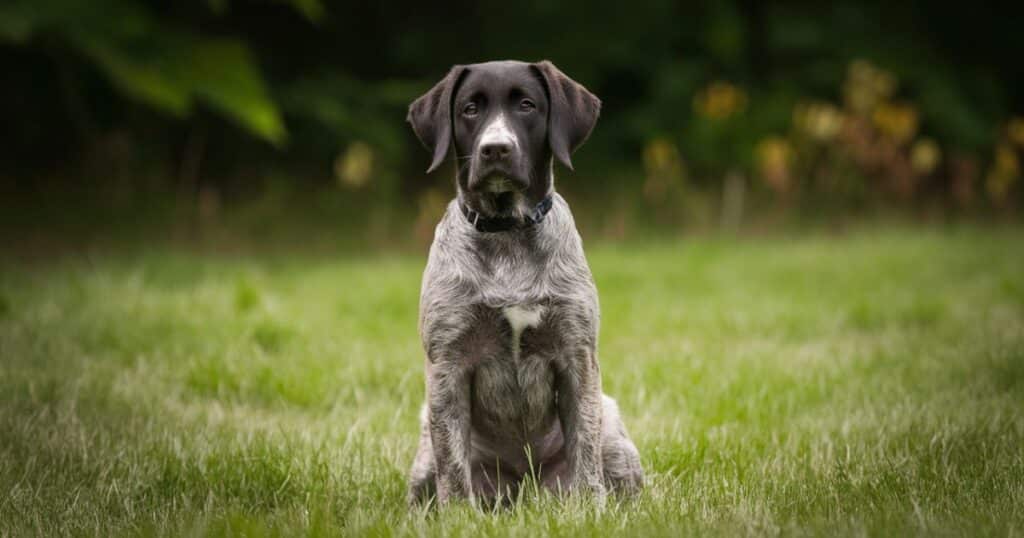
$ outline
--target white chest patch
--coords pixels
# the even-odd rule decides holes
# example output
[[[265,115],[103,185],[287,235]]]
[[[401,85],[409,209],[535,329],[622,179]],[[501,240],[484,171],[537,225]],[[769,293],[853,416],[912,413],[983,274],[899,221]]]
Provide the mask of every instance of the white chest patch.
[[[545,307],[540,305],[528,306],[517,305],[503,308],[503,313],[508,321],[512,331],[512,347],[514,359],[518,360],[520,352],[520,339],[523,331],[528,328],[535,328],[539,326],[542,317],[545,311]]]
[[[531,307],[517,306],[511,306],[503,308],[503,313],[510,324],[514,333],[519,334],[527,328],[536,328],[539,324],[544,311],[544,306],[536,305]]]

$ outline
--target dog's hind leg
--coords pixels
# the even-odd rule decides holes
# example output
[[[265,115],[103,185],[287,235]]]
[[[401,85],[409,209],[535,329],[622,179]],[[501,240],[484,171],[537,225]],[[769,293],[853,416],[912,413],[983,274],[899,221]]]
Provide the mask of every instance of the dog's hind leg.
[[[422,409],[420,418],[421,426],[421,433],[417,450],[410,472],[409,478],[408,503],[412,506],[424,504],[436,495],[436,475],[434,458],[427,414],[427,408],[425,404]]]
[[[603,484],[608,491],[627,495],[637,494],[643,486],[644,478],[637,449],[629,437],[622,422],[615,400],[606,395],[602,395],[602,434],[601,445]],[[542,484],[548,489],[556,493],[565,491],[571,477],[563,452],[560,452],[545,463],[541,469]]]
[[[603,424],[602,457],[604,481],[608,490],[623,494],[631,495],[639,492],[643,485],[643,473],[640,463],[639,454],[634,444],[629,437],[622,422],[616,401],[604,394],[602,399],[603,411]]]

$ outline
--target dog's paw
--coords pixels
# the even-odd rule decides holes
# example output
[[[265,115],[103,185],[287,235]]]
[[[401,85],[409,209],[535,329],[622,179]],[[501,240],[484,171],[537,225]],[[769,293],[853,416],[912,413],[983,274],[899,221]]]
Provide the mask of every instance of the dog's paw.
[[[575,484],[568,491],[570,496],[580,502],[593,504],[598,510],[603,510],[607,502],[608,493],[604,484],[600,482],[595,483]]]

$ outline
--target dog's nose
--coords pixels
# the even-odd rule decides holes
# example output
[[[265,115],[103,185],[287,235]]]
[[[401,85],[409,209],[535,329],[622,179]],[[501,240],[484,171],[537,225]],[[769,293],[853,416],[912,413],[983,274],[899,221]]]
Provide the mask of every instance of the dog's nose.
[[[481,144],[480,151],[480,157],[485,161],[501,161],[508,160],[512,150],[512,145],[510,141],[501,140],[503,141],[494,141]]]

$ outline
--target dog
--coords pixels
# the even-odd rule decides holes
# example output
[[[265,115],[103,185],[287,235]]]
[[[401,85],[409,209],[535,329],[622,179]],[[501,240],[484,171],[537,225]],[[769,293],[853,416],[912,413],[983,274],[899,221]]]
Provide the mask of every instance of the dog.
[[[634,493],[642,489],[643,477],[638,451],[625,430],[615,401],[602,393],[596,346],[600,319],[597,292],[570,209],[553,188],[554,158],[572,170],[571,154],[586,141],[600,114],[600,100],[549,62],[501,61],[454,66],[440,82],[410,105],[407,118],[420,141],[433,154],[428,173],[436,170],[454,149],[457,191],[436,229],[422,282],[419,327],[425,352],[426,401],[422,409],[419,445],[410,473],[408,499],[412,507],[435,500],[441,505],[460,499],[473,503],[512,500],[527,475],[551,491],[590,494],[603,503],[608,491]]]

